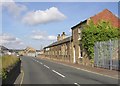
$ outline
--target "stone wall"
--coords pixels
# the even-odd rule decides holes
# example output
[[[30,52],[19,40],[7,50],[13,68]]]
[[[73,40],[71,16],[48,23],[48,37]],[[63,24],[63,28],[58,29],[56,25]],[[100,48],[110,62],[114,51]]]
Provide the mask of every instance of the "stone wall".
[[[71,49],[70,51],[71,47],[70,49],[71,45],[72,42],[65,42],[65,43],[58,45],[50,47],[48,48],[51,48],[47,51],[43,51],[45,52],[45,57],[53,59],[55,59],[63,61],[72,62],[71,55]]]

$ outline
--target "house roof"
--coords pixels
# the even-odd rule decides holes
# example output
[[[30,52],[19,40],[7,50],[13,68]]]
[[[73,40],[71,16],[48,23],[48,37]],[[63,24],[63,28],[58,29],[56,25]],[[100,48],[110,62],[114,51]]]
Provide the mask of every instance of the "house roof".
[[[115,16],[112,12],[107,9],[104,9],[103,11],[89,18],[92,19],[93,23],[96,24],[101,20],[105,20],[110,22],[112,25],[112,26],[120,28],[120,21],[119,17]]]
[[[82,24],[87,22],[87,18],[86,20],[82,21],[76,25],[71,28],[72,29],[73,29],[81,25]]]
[[[0,45],[0,50],[9,50],[9,49],[5,47]]]
[[[91,19],[95,25],[96,24],[101,20],[105,20],[108,21],[115,27],[116,27],[120,28],[120,19],[116,16],[110,11],[108,9],[104,9],[104,10],[93,16],[92,16],[89,18],[83,21],[82,21],[78,24],[72,27],[71,29],[73,29],[82,24],[88,21],[88,19]]]
[[[62,40],[54,42],[46,47],[44,47],[44,49],[50,47],[58,45],[72,41],[72,37],[70,37],[72,36],[68,37]]]
[[[17,52],[24,51],[24,49],[9,49],[10,52]]]
[[[28,47],[24,50],[30,52],[35,52],[36,50],[35,49],[31,47]]]
[[[44,49],[40,50],[36,50],[36,52],[42,52],[43,50]]]

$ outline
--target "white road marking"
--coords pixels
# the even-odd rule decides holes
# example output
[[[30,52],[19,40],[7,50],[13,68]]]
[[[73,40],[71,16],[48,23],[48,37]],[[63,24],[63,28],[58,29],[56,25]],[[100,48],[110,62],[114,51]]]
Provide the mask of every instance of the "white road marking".
[[[53,72],[64,78],[65,76],[54,70],[52,70]]]
[[[21,86],[22,82],[23,84],[24,75],[24,71],[22,69],[21,71],[23,74],[20,84],[20,86]]]
[[[95,74],[99,75],[104,76],[115,79],[120,79],[120,78],[118,78],[107,75],[95,72],[94,72],[84,69],[79,68],[65,64],[59,63],[56,64],[61,64],[61,65],[73,68],[84,71]],[[56,63],[56,62],[51,61],[51,62]]]
[[[38,63],[42,64],[44,63],[40,62]]]
[[[74,83],[75,85],[80,86],[78,83]]]
[[[49,69],[50,68],[46,65],[44,65],[45,67]]]
[[[37,61],[35,59],[32,60]]]

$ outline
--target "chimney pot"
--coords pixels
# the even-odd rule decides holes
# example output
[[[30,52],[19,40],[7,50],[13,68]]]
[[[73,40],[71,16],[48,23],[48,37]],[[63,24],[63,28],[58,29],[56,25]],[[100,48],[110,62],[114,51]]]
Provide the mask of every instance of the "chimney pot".
[[[61,39],[60,34],[58,34],[57,39],[57,41],[60,41],[60,37]]]

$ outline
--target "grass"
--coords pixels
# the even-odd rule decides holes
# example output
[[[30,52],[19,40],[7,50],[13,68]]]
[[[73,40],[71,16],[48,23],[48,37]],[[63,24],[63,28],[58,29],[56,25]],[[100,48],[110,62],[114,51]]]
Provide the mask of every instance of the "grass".
[[[0,76],[1,74],[3,79],[6,78],[6,74],[8,70],[12,68],[19,60],[19,58],[15,56],[12,56],[7,55],[0,57]]]
[[[0,76],[1,78],[2,70],[2,58],[0,56]]]
[[[15,56],[11,56],[5,55],[7,56],[2,56],[2,69],[6,69],[12,66],[18,62],[19,60],[20,59]]]

